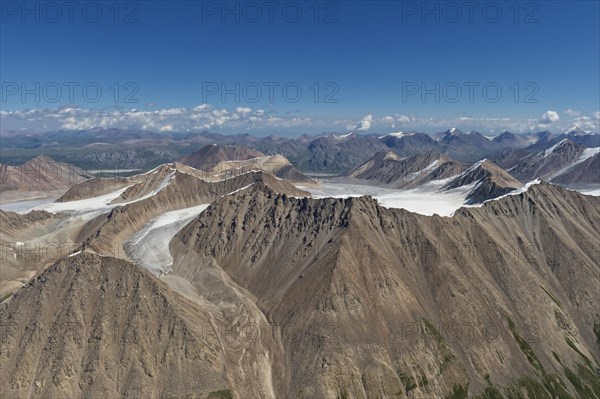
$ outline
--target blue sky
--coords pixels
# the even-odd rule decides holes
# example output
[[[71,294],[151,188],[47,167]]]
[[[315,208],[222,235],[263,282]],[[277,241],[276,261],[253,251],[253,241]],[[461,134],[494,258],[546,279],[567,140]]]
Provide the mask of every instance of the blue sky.
[[[473,9],[470,2],[428,2],[426,11],[421,1],[255,2],[217,2],[167,1],[120,2],[117,9],[113,1],[77,2],[72,11],[59,1],[59,9],[38,1],[26,3],[2,1],[0,72],[2,83],[1,121],[4,129],[48,130],[57,128],[132,127],[153,130],[210,130],[228,132],[251,131],[260,134],[358,130],[368,132],[414,129],[432,132],[455,125],[462,129],[527,131],[541,129],[560,130],[577,123],[586,130],[598,130],[600,50],[600,16],[599,1],[479,2]]]

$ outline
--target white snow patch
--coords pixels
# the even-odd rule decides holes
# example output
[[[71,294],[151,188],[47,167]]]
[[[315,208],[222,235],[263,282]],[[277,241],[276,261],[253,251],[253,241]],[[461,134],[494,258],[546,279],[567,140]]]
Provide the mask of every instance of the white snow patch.
[[[231,176],[224,179],[218,180],[209,180],[209,182],[223,182],[240,176],[252,173],[255,173],[264,172],[263,170],[257,169],[250,170],[243,173],[238,173],[234,174],[230,172],[241,169],[243,169],[243,167],[241,168],[232,169],[230,170],[222,173],[210,175],[215,177],[218,176],[227,175]]]
[[[568,140],[569,139],[564,139],[558,143],[547,149],[543,152],[543,156],[546,157],[550,155],[552,153],[560,146]]]
[[[600,196],[600,188],[595,188],[589,189],[579,189],[575,190],[582,194],[586,195],[595,196]]]
[[[161,183],[156,189],[134,201],[128,202],[129,203],[140,201],[146,199],[155,195],[168,186],[174,179],[176,175],[177,171],[176,169],[172,169],[171,173],[165,177]]]
[[[263,156],[261,157],[256,157],[245,160],[231,160],[221,161],[224,163],[251,163],[254,161],[258,161],[274,157],[275,156]]]
[[[94,214],[98,215],[105,212],[109,211],[116,206],[109,204],[114,200],[120,197],[122,193],[132,186],[129,186],[105,195],[80,200],[65,202],[56,202],[44,204],[37,206],[21,212],[19,213],[27,213],[32,210],[43,210],[54,214],[63,212],[77,215],[88,214]]]
[[[433,162],[423,169],[419,171],[410,174],[405,178],[407,181],[411,181],[416,178],[420,176],[424,176],[435,169],[438,165],[439,164],[439,160],[434,160]]]
[[[391,133],[381,136],[377,137],[380,139],[382,139],[386,137],[392,137],[401,138],[407,136],[411,136],[415,134],[416,133],[408,133],[400,131],[401,132],[397,132]]]
[[[481,166],[488,159],[483,159],[479,161],[478,161],[469,167],[466,171],[461,174],[461,176],[465,175],[475,170]]]
[[[204,204],[196,206],[177,210],[165,213],[147,222],[145,226],[125,241],[123,246],[128,256],[138,264],[150,271],[156,275],[160,275],[170,271],[173,261],[172,257],[169,250],[169,244],[173,237],[186,225],[193,219],[207,208],[211,204]]]
[[[254,185],[254,183],[252,183],[246,186],[235,190],[225,195],[231,195],[246,189]]]
[[[382,206],[389,208],[403,208],[409,211],[425,215],[432,215],[449,216],[457,209],[462,207],[469,193],[476,186],[473,184],[446,191],[438,190],[453,177],[450,178],[427,183],[417,188],[408,190],[399,190],[372,186],[324,182],[318,187],[295,186],[310,192],[314,198],[341,198],[358,197],[371,194]]]

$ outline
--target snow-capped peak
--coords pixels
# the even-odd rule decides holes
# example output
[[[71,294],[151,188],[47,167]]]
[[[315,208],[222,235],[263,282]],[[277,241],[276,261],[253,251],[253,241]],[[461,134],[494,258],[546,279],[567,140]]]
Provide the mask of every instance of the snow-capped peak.
[[[449,129],[449,132],[452,133],[456,132],[458,129],[454,127],[453,127]]]
[[[572,127],[565,131],[565,134],[584,135],[592,133],[590,132],[592,131],[585,131],[581,129],[576,125],[578,124],[574,124]]]
[[[465,175],[475,170],[485,163],[487,160],[488,159],[483,159],[478,161],[469,167],[466,171],[461,174],[464,175]]]

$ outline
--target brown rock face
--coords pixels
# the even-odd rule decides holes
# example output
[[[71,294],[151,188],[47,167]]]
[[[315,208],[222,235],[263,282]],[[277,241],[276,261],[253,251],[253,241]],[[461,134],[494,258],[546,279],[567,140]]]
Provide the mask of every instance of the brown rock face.
[[[28,191],[45,192],[64,191],[88,178],[85,172],[81,169],[68,164],[57,162],[47,156],[39,156],[19,166],[13,166],[0,164],[0,191]]]
[[[600,187],[600,154],[597,154],[569,168],[563,173],[551,180],[554,183],[564,185],[573,185],[584,184],[595,185],[595,187]]]
[[[237,190],[257,184],[265,185],[277,192],[295,196],[310,196],[310,193],[301,190],[283,180],[279,180],[271,175],[262,172],[246,173],[229,179],[217,181],[205,181],[194,175],[183,172],[179,169],[165,166],[158,169],[156,175],[150,174],[124,192],[121,197],[117,199],[115,203],[137,200],[131,203],[125,203],[113,209],[109,213],[103,214],[92,220],[82,229],[77,238],[77,242],[82,242],[82,247],[87,248],[104,255],[119,257],[124,256],[121,245],[125,240],[141,228],[151,219],[169,211],[210,203],[221,197]]]
[[[311,183],[315,182],[303,174],[299,171],[282,155],[275,155],[267,156],[257,151],[242,147],[214,145],[208,145],[188,156],[181,158],[180,163],[217,176],[226,176],[237,173],[255,170],[261,170],[283,179],[294,182]]]
[[[541,152],[525,158],[520,162],[510,169],[510,174],[520,181],[527,182],[537,178],[546,179],[551,179],[555,173],[571,165],[576,162],[585,149],[585,147],[570,140],[570,139],[566,139]]]
[[[367,181],[371,183],[388,185],[397,188],[413,188],[433,180],[438,180],[456,176],[463,172],[467,167],[466,165],[455,161],[449,157],[436,152],[428,152],[414,155],[403,159],[393,152],[389,151],[383,151],[376,154],[366,162],[358,166],[346,175],[349,177]]]
[[[212,144],[206,146],[195,152],[180,159],[180,163],[193,167],[200,170],[209,171],[215,167],[219,163],[225,161],[241,161],[264,156],[266,155],[259,151],[250,149],[244,147],[230,146]]]
[[[0,387],[1,397],[68,398],[99,397],[111,398],[122,397],[138,398],[179,397],[206,397],[210,392],[229,388],[221,373],[221,360],[215,335],[201,329],[211,327],[206,312],[174,292],[161,282],[127,262],[86,254],[81,254],[56,263],[24,287],[9,301],[0,305],[1,357],[0,377],[3,382]]]
[[[496,198],[522,187],[522,184],[504,170],[488,160],[483,160],[473,165],[459,176],[448,183],[442,188],[448,190],[471,184],[476,184],[467,197],[466,204],[478,204],[490,199]]]

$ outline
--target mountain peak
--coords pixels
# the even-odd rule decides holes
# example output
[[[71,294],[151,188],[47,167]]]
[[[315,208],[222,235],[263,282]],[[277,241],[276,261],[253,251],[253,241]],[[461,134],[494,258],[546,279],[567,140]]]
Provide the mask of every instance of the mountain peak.
[[[568,135],[581,136],[591,134],[591,132],[585,131],[581,129],[575,124],[570,128],[563,132]]]
[[[451,127],[453,128],[448,129],[445,133],[454,135],[463,134],[463,132],[457,128],[455,127]]]
[[[262,152],[255,150],[243,147],[215,144],[211,144],[203,147],[189,155],[182,157],[179,162],[186,165],[191,166],[197,169],[202,170],[210,169],[221,162],[228,161],[243,161],[259,157],[266,156]]]

